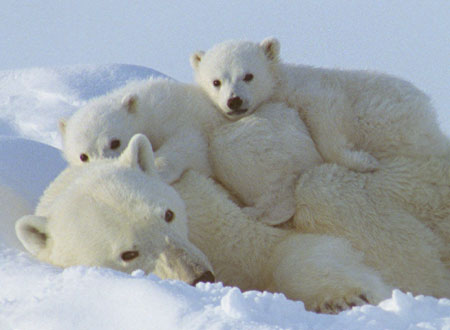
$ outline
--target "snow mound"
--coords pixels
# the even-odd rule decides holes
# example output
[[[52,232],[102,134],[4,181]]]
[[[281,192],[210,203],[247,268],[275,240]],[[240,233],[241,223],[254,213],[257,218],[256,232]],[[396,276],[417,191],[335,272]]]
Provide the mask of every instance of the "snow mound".
[[[58,119],[69,116],[89,99],[106,93],[127,83],[132,80],[138,80],[165,75],[154,70],[138,66],[113,64],[115,65],[94,66],[84,65],[55,68],[34,68],[11,71],[0,71],[0,135],[15,136],[21,136],[46,143],[56,147],[61,147],[57,127]]]
[[[226,287],[219,283],[211,284],[200,283],[195,288],[178,281],[159,280],[155,275],[146,275],[140,270],[130,275],[107,269],[81,267],[72,267],[63,270],[49,265],[40,264],[25,254],[8,249],[0,251],[0,277],[2,284],[0,295],[0,329],[41,330],[114,329],[301,329],[443,329],[450,326],[450,300],[420,296],[416,297],[395,290],[392,297],[376,306],[363,306],[335,315],[320,315],[305,311],[303,303],[288,300],[281,294],[252,291],[242,293],[238,288]]]

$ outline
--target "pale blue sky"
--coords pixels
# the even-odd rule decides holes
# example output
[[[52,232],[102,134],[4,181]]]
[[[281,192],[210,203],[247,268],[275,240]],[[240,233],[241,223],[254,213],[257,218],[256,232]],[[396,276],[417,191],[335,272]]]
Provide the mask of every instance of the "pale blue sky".
[[[441,115],[441,120],[450,125],[450,0],[343,0],[339,0],[213,1],[159,0],[133,1],[80,0],[76,1],[56,0],[33,1],[29,0],[1,0],[0,25],[0,70],[42,66],[121,63],[141,65],[153,68],[181,81],[193,81],[188,56],[197,49],[207,49],[216,43],[229,39],[243,39],[259,41],[268,36],[277,36],[281,42],[281,56],[285,61],[320,66],[379,70],[399,76],[411,81],[431,95]]]

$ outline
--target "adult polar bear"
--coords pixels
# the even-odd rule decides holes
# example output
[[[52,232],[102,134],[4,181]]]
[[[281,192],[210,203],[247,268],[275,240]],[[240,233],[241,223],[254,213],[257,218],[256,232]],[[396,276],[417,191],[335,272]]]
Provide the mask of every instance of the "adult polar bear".
[[[202,280],[212,280],[212,268],[218,280],[230,285],[235,285],[244,290],[253,289],[283,292],[290,298],[303,300],[307,308],[328,312],[333,312],[368,302],[375,303],[390,295],[389,286],[383,283],[376,271],[362,264],[362,254],[353,250],[345,240],[324,235],[300,234],[270,227],[248,220],[223,189],[199,174],[189,171],[174,186],[186,203],[186,207],[179,195],[159,178],[155,167],[151,145],[143,135],[136,135],[119,158],[94,161],[84,166],[70,166],[47,188],[34,215],[22,217],[16,224],[17,235],[27,250],[41,260],[63,267],[72,265],[105,266],[127,272],[140,268],[164,278],[180,279],[193,284]]]
[[[450,145],[448,140],[439,128],[434,111],[427,96],[408,82],[389,76],[372,72],[335,70],[280,63],[278,59],[280,46],[276,38],[267,38],[259,44],[245,41],[230,41],[219,44],[206,52],[200,51],[191,55],[191,63],[198,83],[227,117],[234,120],[250,114],[263,102],[286,102],[290,107],[298,109],[301,117],[308,127],[319,152],[326,162],[333,162],[357,171],[364,172],[375,170],[379,167],[378,160],[385,157],[404,156],[426,158],[430,156],[443,156],[449,159],[450,153]]]
[[[346,216],[351,217],[347,231],[354,233],[345,239],[339,229],[328,228],[328,235],[310,233],[304,234],[266,226],[249,220],[231,200],[226,191],[212,181],[189,170],[174,187],[180,195],[161,181],[154,165],[153,153],[147,139],[142,134],[132,138],[119,158],[94,161],[84,166],[75,166],[67,169],[46,190],[34,215],[21,218],[16,226],[18,236],[26,248],[39,259],[61,266],[67,266],[79,264],[105,266],[128,272],[140,268],[166,278],[177,278],[193,284],[200,280],[212,280],[212,268],[218,280],[244,289],[268,290],[285,293],[287,297],[302,300],[308,309],[326,312],[334,312],[365,302],[376,303],[390,295],[390,288],[395,287],[418,294],[450,297],[450,283],[448,271],[440,261],[440,240],[428,229],[412,218],[406,219],[409,229],[405,231],[404,223],[385,218],[373,219],[377,212],[386,212],[395,215],[396,208],[381,198],[378,203],[370,204],[372,215],[370,236],[360,234],[367,231],[365,225],[357,222],[361,211],[350,204],[342,204]],[[306,173],[298,189],[316,182],[323,194],[331,187],[330,193],[335,193],[335,200],[300,199],[299,203],[308,203],[304,209],[314,214],[315,208],[329,208],[331,213],[344,196],[358,196],[362,199],[375,200],[377,195],[367,196],[364,184],[348,184],[353,178],[354,172],[333,165],[335,185],[320,186],[324,177],[321,172],[316,179],[315,171],[330,171],[325,164]],[[330,219],[322,214],[313,226],[325,226]]]

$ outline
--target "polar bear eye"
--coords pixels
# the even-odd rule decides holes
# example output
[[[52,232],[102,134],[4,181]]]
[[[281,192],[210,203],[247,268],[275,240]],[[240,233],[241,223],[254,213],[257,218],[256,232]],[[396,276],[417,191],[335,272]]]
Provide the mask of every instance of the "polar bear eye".
[[[172,222],[175,216],[174,212],[169,209],[167,210],[166,210],[164,218],[167,223],[168,221],[168,223]]]
[[[87,156],[85,153],[82,153],[80,156],[80,160],[83,162],[88,162],[89,160],[88,154]]]
[[[114,141],[113,139],[110,143],[110,149],[114,150],[115,149],[119,148],[121,144],[120,140],[116,139]]]
[[[213,86],[218,87],[222,86],[221,85],[221,81],[219,80],[214,80],[213,82]]]
[[[254,74],[248,73],[244,76],[243,80],[246,82],[249,82],[253,80],[254,76],[252,75]]]
[[[121,254],[121,258],[122,260],[127,262],[132,260],[138,257],[139,256],[139,252],[137,251],[126,251]]]

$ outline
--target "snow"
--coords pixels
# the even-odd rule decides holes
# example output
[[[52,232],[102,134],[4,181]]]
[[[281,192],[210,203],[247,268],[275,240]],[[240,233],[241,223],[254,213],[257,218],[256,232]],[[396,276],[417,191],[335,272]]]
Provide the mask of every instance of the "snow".
[[[288,300],[281,294],[251,291],[243,293],[237,288],[225,287],[220,283],[210,284],[201,283],[194,287],[178,281],[162,280],[151,274],[147,275],[138,270],[130,275],[103,268],[74,267],[62,269],[40,262],[24,252],[14,234],[14,223],[20,216],[31,213],[44,189],[66,165],[58,149],[61,145],[57,129],[58,119],[68,116],[90,98],[103,94],[132,80],[161,75],[152,69],[128,65],[104,65],[100,66],[77,66],[57,68],[37,68],[0,72],[0,315],[0,329],[40,330],[117,329],[367,329],[450,329],[450,300],[409,294],[394,290],[391,297],[376,306],[366,305],[335,315],[323,315],[306,311],[302,302]]]

